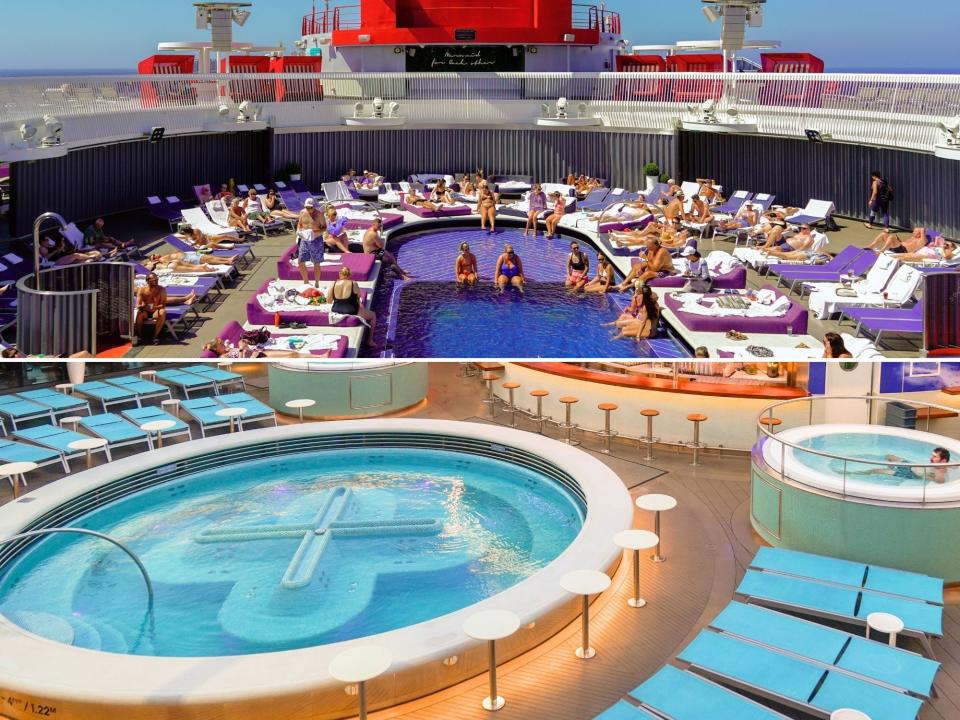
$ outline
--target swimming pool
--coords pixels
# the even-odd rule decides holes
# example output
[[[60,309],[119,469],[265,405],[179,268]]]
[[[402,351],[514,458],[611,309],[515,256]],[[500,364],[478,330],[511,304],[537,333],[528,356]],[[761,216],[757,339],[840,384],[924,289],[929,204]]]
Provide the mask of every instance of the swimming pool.
[[[462,634],[462,623],[470,613],[494,607],[517,611],[525,627],[502,648],[507,658],[537,645],[575,617],[578,605],[558,584],[563,573],[582,566],[608,570],[620,557],[609,535],[632,524],[630,497],[619,477],[589,455],[536,435],[473,423],[381,419],[288,426],[200,440],[126,458],[39,489],[0,510],[0,534],[56,524],[103,530],[127,543],[142,557],[155,589],[155,612],[147,613],[147,592],[133,562],[107,545],[60,536],[0,552],[0,640],[6,651],[0,666],[0,687],[49,702],[65,717],[81,703],[94,703],[97,718],[127,717],[138,706],[151,718],[196,718],[200,706],[213,704],[232,717],[259,717],[317,703],[327,718],[352,702],[326,670],[332,656],[357,643],[376,642],[391,650],[395,664],[378,707],[437,690],[483,671],[484,647]]]
[[[789,478],[813,487],[856,497],[904,502],[952,502],[960,500],[960,477],[955,469],[939,472],[927,471],[927,481],[923,480],[924,468],[911,469],[910,465],[897,465],[893,458],[901,458],[906,463],[929,464],[933,448],[942,447],[949,449],[954,459],[960,457],[960,443],[953,439],[921,431],[874,425],[823,424],[788,429],[763,442],[763,456],[768,465]],[[791,443],[797,447],[782,444],[781,440]]]
[[[474,358],[539,357],[543,358],[688,357],[688,353],[680,342],[668,337],[638,343],[631,340],[612,341],[613,330],[602,325],[614,321],[629,302],[628,294],[612,293],[601,297],[570,294],[563,286],[570,243],[575,238],[590,259],[591,272],[597,268],[597,253],[585,239],[566,237],[552,239],[524,237],[522,228],[504,227],[491,236],[474,227],[444,226],[399,237],[389,241],[401,267],[416,277],[412,282],[401,282],[385,277],[373,304],[383,330],[379,338],[397,357],[422,358]],[[491,285],[496,262],[506,242],[512,244],[523,263],[529,284],[524,294],[512,289],[500,294]],[[478,261],[482,283],[475,289],[457,290],[452,276],[460,242],[468,242]]]

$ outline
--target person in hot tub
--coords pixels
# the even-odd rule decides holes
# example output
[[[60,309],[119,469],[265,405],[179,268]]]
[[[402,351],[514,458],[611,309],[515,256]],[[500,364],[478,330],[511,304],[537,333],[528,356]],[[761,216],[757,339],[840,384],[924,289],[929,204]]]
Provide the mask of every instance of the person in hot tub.
[[[924,480],[928,479],[939,484],[944,484],[947,479],[947,468],[933,468],[915,467],[901,464],[891,467],[881,467],[860,471],[853,471],[854,474],[869,475],[889,475],[904,480]],[[951,453],[943,447],[937,447],[932,451],[929,464],[950,464]],[[910,460],[891,454],[886,456],[886,461],[893,463],[906,463]]]

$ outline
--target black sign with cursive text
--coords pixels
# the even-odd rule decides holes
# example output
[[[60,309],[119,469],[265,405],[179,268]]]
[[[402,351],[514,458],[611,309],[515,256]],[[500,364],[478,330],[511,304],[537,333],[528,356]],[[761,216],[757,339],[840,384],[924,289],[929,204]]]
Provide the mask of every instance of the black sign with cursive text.
[[[457,46],[442,46],[408,47],[406,54],[406,72],[523,72],[525,67],[525,55],[523,46],[478,46],[461,47]]]

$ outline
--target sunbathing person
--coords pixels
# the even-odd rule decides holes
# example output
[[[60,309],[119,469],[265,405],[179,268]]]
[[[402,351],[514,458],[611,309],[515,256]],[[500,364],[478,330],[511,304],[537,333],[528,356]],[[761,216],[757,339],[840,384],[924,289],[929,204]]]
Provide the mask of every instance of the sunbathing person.
[[[701,196],[693,196],[692,203],[690,211],[683,214],[683,218],[685,222],[701,225],[706,225],[711,223],[714,218],[707,205],[707,204]]]
[[[944,241],[942,246],[929,245],[921,248],[916,252],[912,253],[906,253],[898,255],[898,259],[903,262],[911,263],[933,261],[950,261],[960,257],[957,253],[955,244],[949,241]]]
[[[217,196],[218,199],[228,204],[234,197],[233,193],[227,183],[223,183],[220,187],[220,190]]]
[[[478,279],[478,265],[476,256],[470,250],[468,243],[463,242],[460,246],[458,255],[455,264],[455,275],[458,286],[472,286],[476,284]]]
[[[204,234],[197,228],[190,228],[188,232],[184,233],[177,233],[175,236],[183,239],[198,248],[229,250],[233,249],[236,238],[231,235],[223,235],[209,236]]]
[[[364,234],[362,240],[363,253],[374,255],[385,267],[389,268],[404,280],[409,280],[413,277],[407,273],[398,265],[396,257],[386,249],[381,233],[382,229],[382,218],[376,217],[372,222],[371,226]]]
[[[453,205],[454,201],[446,183],[446,179],[440,178],[431,193],[430,201],[441,208],[443,204]]]
[[[199,188],[197,193],[197,197],[201,205],[205,205],[214,199],[211,189],[209,185],[204,185]]]
[[[360,288],[356,281],[352,280],[350,268],[342,267],[339,274],[339,278],[332,287],[330,295],[332,299],[331,313],[358,317],[368,325],[369,329],[366,340],[368,346],[374,346],[374,336],[377,319],[376,314],[362,305],[360,298]]]
[[[680,249],[686,247],[690,240],[690,232],[686,228],[679,231],[674,227],[666,225],[660,235],[660,242],[663,247],[669,249]]]
[[[612,339],[617,340],[623,338],[633,338],[638,342],[642,339],[654,337],[658,330],[661,312],[658,303],[658,295],[647,285],[643,285],[637,293],[640,297],[636,318],[620,325],[620,332]]]
[[[551,214],[545,219],[546,231],[545,238],[550,239],[556,237],[558,224],[565,215],[566,205],[565,200],[558,191],[554,191],[549,195],[553,210]]]
[[[823,357],[828,359],[851,358],[853,357],[845,346],[842,336],[834,332],[826,332],[823,339],[824,351]]]
[[[431,212],[435,212],[439,209],[437,205],[423,198],[413,185],[411,185],[404,199],[406,204],[417,207],[421,207]]]
[[[105,253],[98,250],[93,250],[86,252],[67,252],[58,256],[52,251],[59,246],[52,239],[47,238],[45,242],[40,244],[39,251],[42,258],[48,263],[57,267],[61,267],[70,265],[97,262],[116,256],[119,252],[118,248]]]
[[[239,198],[234,198],[230,203],[228,215],[228,226],[246,234],[252,234],[253,231],[249,223],[246,211],[245,211]]]
[[[505,244],[503,253],[499,257],[496,264],[495,273],[495,281],[498,289],[502,292],[507,285],[512,285],[522,292],[525,280],[522,263],[521,259],[515,253],[511,244]]]
[[[621,247],[646,246],[649,239],[655,237],[661,237],[668,227],[660,222],[653,220],[641,230],[625,231],[615,231],[610,233],[611,241]]]
[[[326,228],[323,234],[323,239],[327,248],[332,249],[336,249],[343,253],[350,253],[349,242],[348,236],[345,227],[349,220],[345,217],[339,219],[336,209],[331,206],[326,210]]]
[[[607,258],[601,254],[598,258],[598,264],[597,273],[595,277],[583,287],[583,291],[589,293],[598,293],[602,294],[610,291],[614,285],[614,269]]]
[[[819,253],[816,249],[818,245],[822,246],[822,234],[813,232],[809,225],[803,225],[798,234],[781,242],[779,246],[766,250],[760,250],[765,254],[779,259],[805,262],[813,259]]]
[[[248,221],[258,222],[262,223],[269,222],[272,218],[271,213],[265,209],[256,189],[250,188],[248,192],[247,197],[242,200],[241,204],[246,214]]]
[[[566,286],[576,292],[582,291],[584,287],[589,281],[589,256],[582,252],[577,242],[570,243],[570,252],[568,255],[566,267],[567,269]]]
[[[137,338],[141,337],[145,320],[155,318],[154,334],[152,340],[153,345],[159,345],[159,337],[164,328],[166,320],[166,306],[173,305],[192,304],[197,296],[192,292],[184,298],[172,298],[168,296],[166,289],[161,286],[157,274],[152,272],[146,276],[146,284],[137,291],[136,300],[135,334]]]
[[[472,197],[476,195],[477,187],[470,174],[466,174],[463,181],[460,186],[460,195]]]
[[[712,205],[721,203],[725,200],[722,195],[715,186],[715,181],[711,179],[701,179],[699,178],[695,181],[701,185],[700,194],[708,204]]]
[[[679,221],[682,217],[684,212],[684,193],[678,192],[676,196],[672,198],[663,198],[656,207],[656,211],[660,214],[665,222]]]
[[[199,274],[218,273],[218,267],[231,266],[237,256],[221,257],[196,253],[187,253],[176,252],[163,255],[156,254],[151,256],[142,264],[151,271],[164,270],[176,273],[193,274]]]
[[[543,191],[540,183],[534,183],[530,192],[527,197],[528,209],[527,216],[527,220],[524,231],[524,235],[526,238],[532,228],[535,239],[537,237],[539,216],[546,210],[547,204],[547,197]]]
[[[205,344],[202,349],[216,354],[219,358],[238,359],[279,358],[287,358],[304,357],[296,351],[276,350],[265,350],[253,345],[246,340],[241,339],[236,347],[230,346],[220,337]],[[312,357],[328,357],[331,351],[327,350],[319,354],[311,354]]]
[[[720,222],[717,227],[718,231],[725,232],[754,227],[760,223],[760,217],[756,209],[751,201],[746,201],[740,208],[732,219]]]
[[[286,219],[293,220],[297,219],[298,214],[283,207],[281,199],[273,188],[268,190],[267,194],[262,200],[262,204],[265,211],[269,212],[272,217],[280,219]]]
[[[659,238],[650,238],[647,244],[647,249],[639,263],[633,266],[630,272],[617,289],[622,292],[638,283],[644,286],[650,279],[667,277],[677,274],[669,251],[662,247]]]
[[[125,243],[114,238],[106,235],[104,231],[105,223],[104,219],[98,219],[84,231],[84,246],[107,252],[114,249],[124,249],[133,245],[135,240],[131,240]]]
[[[304,204],[304,209],[299,213],[296,232],[297,246],[298,268],[303,283],[308,285],[307,262],[312,262],[314,271],[314,286],[318,288],[322,269],[321,265],[324,259],[325,251],[324,233],[326,229],[326,225],[323,214],[316,206],[315,198],[308,198]]]
[[[757,235],[757,240],[763,237],[763,244],[757,248],[761,251],[771,250],[781,246],[785,241],[784,235],[787,227],[783,221],[773,220],[765,230],[761,229]]]
[[[481,179],[477,192],[477,211],[480,217],[480,224],[481,230],[487,230],[488,234],[492,234],[495,232],[496,218],[496,198],[495,193],[491,190],[487,181]]]
[[[930,244],[939,244],[942,237],[934,232],[922,227],[916,227],[907,241],[901,241],[898,234],[887,231],[882,232],[866,247],[878,253],[890,252],[900,254],[916,253]]]

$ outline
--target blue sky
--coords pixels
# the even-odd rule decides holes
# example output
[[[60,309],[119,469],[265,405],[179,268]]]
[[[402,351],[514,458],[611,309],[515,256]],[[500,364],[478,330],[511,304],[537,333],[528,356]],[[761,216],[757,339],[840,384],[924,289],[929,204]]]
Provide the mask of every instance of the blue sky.
[[[765,27],[751,32],[755,39],[782,39],[785,50],[810,51],[823,57],[830,68],[930,68],[960,70],[960,45],[956,40],[954,16],[958,0],[930,0],[915,4],[898,0],[768,0]],[[205,36],[195,29],[191,0],[100,0],[84,3],[73,0],[44,0],[41,14],[34,3],[5,1],[3,11],[6,35],[0,47],[0,69],[50,68],[132,68],[139,59],[152,53],[159,40],[197,40]],[[716,38],[719,26],[708,24],[700,10],[700,0],[608,0],[608,8],[622,11],[625,37],[634,44],[651,44],[687,39]],[[310,0],[258,0],[248,26],[238,30],[236,38],[261,43],[285,42],[289,48],[299,32],[299,18],[310,9]],[[360,0],[344,0],[346,5]]]

